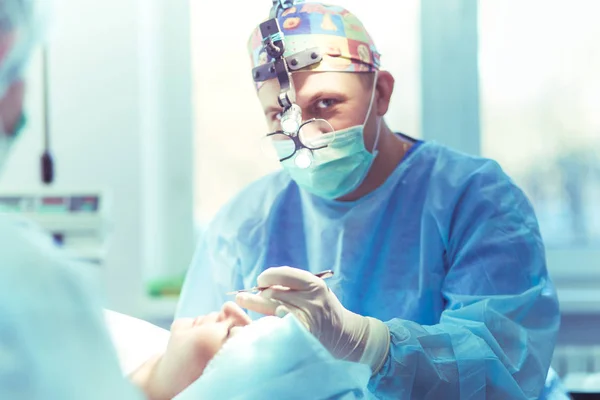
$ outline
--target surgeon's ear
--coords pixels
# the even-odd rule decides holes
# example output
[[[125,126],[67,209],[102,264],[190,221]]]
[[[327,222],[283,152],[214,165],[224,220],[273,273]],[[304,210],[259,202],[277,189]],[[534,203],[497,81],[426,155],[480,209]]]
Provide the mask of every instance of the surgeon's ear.
[[[376,86],[376,93],[377,115],[379,116],[383,116],[388,112],[390,102],[394,87],[395,81],[391,73],[387,71],[379,71]]]

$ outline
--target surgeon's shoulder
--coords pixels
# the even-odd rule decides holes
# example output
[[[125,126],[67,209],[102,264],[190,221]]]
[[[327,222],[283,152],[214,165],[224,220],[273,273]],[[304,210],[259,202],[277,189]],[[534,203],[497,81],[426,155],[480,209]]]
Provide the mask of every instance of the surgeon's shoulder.
[[[274,210],[277,201],[284,193],[290,189],[292,181],[288,174],[281,170],[269,174],[256,180],[245,187],[221,208],[209,226],[209,230],[226,230],[230,232],[234,231],[240,234],[248,233],[249,230],[260,228]]]
[[[36,224],[24,218],[7,214],[0,214],[0,242],[1,252],[4,256],[29,254],[34,249],[38,250],[52,246],[52,242],[49,236]]]
[[[487,183],[503,183],[508,185],[515,186],[513,181],[505,172],[497,161],[484,157],[467,154],[436,143],[428,143],[427,150],[429,161],[428,173],[432,176],[431,182],[441,189],[452,191],[452,189],[461,189],[473,184],[485,185]]]
[[[77,261],[55,245],[51,237],[37,225],[25,219],[6,215],[0,215],[0,282],[19,287],[19,283],[25,288],[44,290],[45,285],[49,285],[53,282],[61,281],[64,285],[88,283],[91,277],[84,273],[83,268]]]
[[[428,171],[430,175],[428,180],[429,184],[427,190],[428,203],[436,208],[439,213],[446,216],[450,215],[459,208],[464,211],[470,213],[483,208],[493,213],[519,212],[523,218],[535,225],[535,215],[529,200],[524,192],[503,169],[497,161],[487,158],[466,154],[441,145],[434,145],[429,149],[434,154]]]

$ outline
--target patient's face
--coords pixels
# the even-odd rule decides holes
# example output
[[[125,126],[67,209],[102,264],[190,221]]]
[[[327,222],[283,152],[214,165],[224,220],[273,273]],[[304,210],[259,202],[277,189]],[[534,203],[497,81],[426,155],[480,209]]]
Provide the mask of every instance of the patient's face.
[[[195,318],[184,318],[176,320],[171,327],[171,332],[172,336],[188,336],[197,360],[203,365],[199,365],[203,369],[207,364],[221,348],[226,341],[235,334],[237,330],[251,322],[251,320],[245,312],[236,304],[232,302],[229,302],[224,304],[220,312],[217,312]]]
[[[178,319],[171,325],[171,334],[167,348],[156,369],[155,377],[161,377],[161,382],[167,389],[167,393],[163,393],[165,398],[172,398],[201,376],[206,366],[227,340],[235,334],[237,329],[249,324],[251,320],[238,305],[232,302],[228,302],[217,312],[195,318],[184,318]]]

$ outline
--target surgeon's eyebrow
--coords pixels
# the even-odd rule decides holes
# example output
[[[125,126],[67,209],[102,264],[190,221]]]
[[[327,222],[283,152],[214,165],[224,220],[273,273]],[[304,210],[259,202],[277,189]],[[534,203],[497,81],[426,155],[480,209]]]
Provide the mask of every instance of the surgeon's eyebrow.
[[[333,95],[332,94],[330,91],[320,90],[316,92],[309,96],[302,96],[304,97],[308,97],[309,99],[307,102],[307,104],[311,104],[315,102],[316,100],[329,96]]]
[[[346,100],[348,96],[344,93],[334,89],[323,89],[313,93],[309,96],[302,96],[310,99],[306,103],[307,107],[312,105],[319,100],[326,99],[331,99]]]

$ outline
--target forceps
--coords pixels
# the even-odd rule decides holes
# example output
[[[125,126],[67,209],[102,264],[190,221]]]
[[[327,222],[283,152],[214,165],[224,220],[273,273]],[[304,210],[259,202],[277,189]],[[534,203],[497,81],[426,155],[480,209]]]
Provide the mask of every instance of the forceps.
[[[238,293],[247,292],[263,291],[269,288],[269,286],[262,286],[264,287],[255,286],[255,287],[247,289],[243,289],[229,292],[226,293],[226,295],[234,295]],[[323,279],[327,279],[333,276],[334,272],[331,270],[327,270],[313,274],[317,277]]]

